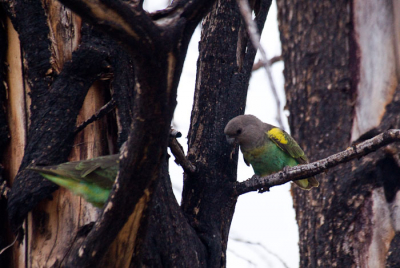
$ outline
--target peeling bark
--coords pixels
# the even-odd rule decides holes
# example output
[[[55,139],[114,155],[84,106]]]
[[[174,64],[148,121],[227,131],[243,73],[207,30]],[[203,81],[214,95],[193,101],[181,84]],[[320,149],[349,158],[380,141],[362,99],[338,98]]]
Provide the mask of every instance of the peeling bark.
[[[290,1],[278,1],[279,19],[285,68],[284,72],[286,83],[288,105],[291,115],[289,119],[293,135],[312,160],[328,156],[336,150],[348,147],[352,141],[368,138],[373,133],[399,127],[398,99],[399,89],[396,71],[397,62],[393,27],[394,15],[391,1],[385,1],[377,6],[373,3],[354,1],[322,1],[316,2]],[[319,176],[320,186],[317,190],[306,192],[293,189],[296,216],[300,231],[300,267],[328,266],[333,267],[385,267],[387,257],[390,251],[390,263],[395,263],[396,246],[391,244],[396,233],[393,222],[396,222],[395,196],[397,195],[399,165],[395,159],[398,146],[391,145],[359,160],[355,160],[337,167],[325,174]],[[382,59],[385,67],[379,67]],[[377,25],[385,25],[384,29]]]

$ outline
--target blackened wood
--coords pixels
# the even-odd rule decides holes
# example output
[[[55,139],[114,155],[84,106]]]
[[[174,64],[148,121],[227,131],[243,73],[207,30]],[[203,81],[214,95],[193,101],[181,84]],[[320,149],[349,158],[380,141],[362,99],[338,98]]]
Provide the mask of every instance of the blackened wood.
[[[148,204],[151,200],[160,175],[161,162],[165,156],[169,134],[170,122],[172,118],[172,114],[166,101],[169,97],[166,90],[166,80],[168,68],[160,69],[160,66],[168,66],[166,58],[160,52],[158,66],[149,64],[138,70],[137,88],[141,90],[140,98],[135,98],[133,129],[130,134],[125,149],[122,153],[119,176],[103,212],[95,226],[81,245],[74,245],[71,256],[67,260],[66,267],[92,267],[99,264],[107,249],[133,212],[140,220],[140,225],[147,224],[148,209],[150,208]],[[151,70],[160,74],[160,79],[153,79]]]
[[[149,217],[149,224],[145,226],[141,226],[138,233],[146,235],[140,235],[138,245],[135,250],[131,266],[132,267],[207,267],[207,255],[206,248],[195,231],[189,224],[184,216],[182,211],[179,206],[174,195],[168,172],[168,165],[165,161],[162,168],[162,177],[155,191],[155,199],[149,204],[152,208]]]
[[[200,53],[198,64],[194,103],[191,118],[191,124],[188,136],[189,140],[188,159],[196,165],[196,173],[185,175],[182,199],[182,208],[190,222],[207,248],[208,258],[208,267],[224,267],[226,262],[226,249],[229,230],[237,199],[230,190],[236,180],[237,152],[234,159],[230,159],[231,148],[226,141],[223,131],[226,124],[230,119],[244,112],[248,85],[252,67],[254,62],[255,51],[246,36],[240,33],[243,26],[236,1],[218,1],[214,6],[212,11],[204,20],[201,40],[199,46]],[[256,18],[261,31],[271,2],[272,1],[262,1],[262,7]]]
[[[282,53],[285,64],[284,72],[288,106],[290,113],[289,121],[291,126],[292,134],[312,161],[331,155],[335,151],[343,149],[350,145],[356,94],[356,86],[360,78],[358,44],[354,42],[356,33],[353,28],[352,13],[352,1],[329,1],[307,2],[297,1],[278,1],[278,14],[282,44]],[[321,186],[308,192],[293,188],[294,202],[300,234],[300,267],[366,267],[370,258],[385,260],[386,256],[373,255],[378,251],[385,252],[385,246],[392,238],[393,229],[379,224],[385,221],[390,227],[390,207],[394,205],[388,200],[393,200],[399,186],[396,182],[399,170],[394,157],[385,149],[372,153],[360,160],[354,160],[346,164],[338,166],[327,173],[317,177]],[[398,110],[397,102],[387,106],[385,117],[390,118],[388,122],[384,118],[379,128],[383,130],[390,128],[398,128],[399,116],[391,111]],[[375,229],[385,233],[388,229],[387,235],[377,234],[380,246],[372,245],[378,249],[371,255],[369,250],[375,235]],[[380,214],[382,222],[375,223]]]
[[[133,126],[128,139],[126,149],[122,154],[119,176],[104,210],[95,226],[81,245],[74,245],[70,255],[66,262],[66,267],[92,267],[99,263],[113,240],[127,221],[129,217],[134,216],[140,218],[140,226],[146,225],[148,220],[149,203],[154,195],[154,190],[160,178],[160,164],[166,155],[170,124],[176,103],[176,91],[190,38],[196,26],[210,6],[213,1],[194,1],[188,2],[187,8],[198,7],[182,13],[189,17],[174,17],[174,23],[169,24],[162,28],[156,28],[142,10],[135,7],[131,10],[129,6],[118,3],[103,1],[106,7],[116,12],[103,24],[94,24],[104,30],[114,27],[110,34],[127,46],[134,60],[136,89]],[[85,2],[66,1],[62,2],[68,4],[74,10],[90,21],[95,18],[100,19],[104,23],[104,18],[98,13],[84,12],[91,3]],[[120,15],[130,24],[127,29],[124,24],[108,24],[109,21],[115,21]],[[143,34],[140,39],[130,43],[135,37],[136,30]],[[139,226],[135,226],[135,236]],[[156,80],[153,74],[157,74]]]
[[[117,118],[119,126],[118,145],[120,146],[127,140],[130,129],[131,129],[133,117],[133,110],[135,94],[135,74],[133,65],[133,61],[129,53],[122,49],[115,51],[115,52],[112,58],[113,76],[112,84],[113,94],[113,98],[115,99],[117,106],[117,112],[118,116]]]
[[[31,107],[31,124],[28,134],[27,144],[24,157],[21,164],[20,170],[15,179],[8,204],[8,210],[11,226],[15,230],[19,227],[26,215],[39,201],[48,196],[57,188],[54,184],[46,180],[39,175],[25,170],[26,166],[33,162],[46,165],[65,162],[70,151],[73,142],[76,119],[88,89],[101,73],[105,71],[107,65],[105,61],[109,54],[109,39],[87,32],[90,36],[83,37],[83,43],[78,50],[73,53],[72,60],[66,63],[63,69],[51,85],[40,85],[40,90],[31,89],[32,102]],[[29,47],[34,46],[35,42],[31,38]],[[32,61],[36,62],[33,56]]]
[[[348,45],[351,28],[351,20],[349,10],[350,1],[323,1],[311,3],[307,3],[300,1],[280,1],[278,5],[282,47],[282,54],[285,64],[285,89],[287,93],[287,104],[291,114],[289,120],[292,135],[298,142],[312,161],[332,154],[339,148],[345,148],[349,145],[352,122],[351,116],[353,109],[351,104],[354,99],[354,92],[349,61],[351,56]],[[345,252],[343,244],[350,222],[346,221],[346,214],[352,211],[354,204],[346,205],[346,199],[355,194],[359,194],[358,189],[351,190],[350,186],[354,186],[354,181],[344,179],[350,172],[351,162],[336,168],[326,174],[316,178],[320,181],[320,188],[309,192],[294,189],[294,203],[300,231],[300,267],[317,267],[322,263],[330,266],[349,267],[354,264],[352,256],[353,252]],[[324,217],[324,222],[319,222],[320,217]],[[299,16],[309,19],[300,20]],[[296,15],[289,15],[294,11]],[[339,228],[340,224],[347,223]],[[292,10],[295,5],[297,10]],[[330,245],[335,245],[333,249]]]
[[[19,36],[20,42],[23,52],[23,56],[26,63],[24,66],[25,77],[33,94],[31,95],[32,103],[37,104],[45,101],[45,97],[52,82],[54,73],[50,62],[51,58],[51,54],[50,47],[51,43],[48,37],[50,34],[45,13],[40,1],[29,2],[22,0],[11,0],[13,1],[1,2]],[[33,107],[31,111],[33,118],[37,118],[38,107]]]
[[[400,267],[400,233],[397,233],[391,242],[389,252],[387,257],[386,266],[388,268],[396,267]]]

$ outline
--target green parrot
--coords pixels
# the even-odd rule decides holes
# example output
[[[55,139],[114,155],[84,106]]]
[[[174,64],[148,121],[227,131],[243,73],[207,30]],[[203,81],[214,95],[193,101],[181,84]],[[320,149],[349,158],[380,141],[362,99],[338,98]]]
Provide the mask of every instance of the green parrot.
[[[41,174],[42,176],[58,185],[66,188],[75,194],[82,197],[97,207],[102,207],[107,200],[118,172],[119,166],[119,154],[115,154],[113,155],[103,156],[87,160],[63,163],[58,165],[50,166],[30,166],[26,168],[35,171]]]
[[[231,144],[237,142],[244,156],[244,161],[248,166],[251,164],[256,175],[261,176],[269,175],[277,172],[288,166],[292,167],[301,164],[305,164],[309,162],[307,157],[294,139],[286,132],[276,127],[263,122],[253,115],[240,115],[230,120],[224,130],[227,140]],[[317,187],[319,184],[315,177],[294,181],[301,189],[309,190],[313,187]]]

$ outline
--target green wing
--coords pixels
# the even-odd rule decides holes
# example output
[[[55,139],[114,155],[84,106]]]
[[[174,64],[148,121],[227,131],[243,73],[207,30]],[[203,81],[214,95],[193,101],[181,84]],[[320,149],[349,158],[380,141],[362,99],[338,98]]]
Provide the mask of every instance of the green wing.
[[[268,137],[281,149],[292,157],[296,159],[300,164],[303,164],[308,163],[308,159],[304,152],[293,138],[286,132],[285,131],[278,128],[272,128],[272,129],[266,132]]]
[[[113,184],[117,174],[119,166],[119,154],[103,156],[87,160],[63,163],[58,165],[50,166],[38,166],[28,167],[27,169],[33,170],[42,173],[50,175],[62,177],[77,181],[83,181],[89,183],[93,183],[101,187],[107,188],[111,188]]]
[[[305,164],[309,162],[307,157],[304,152],[293,138],[289,134],[282,130],[278,128],[273,128],[266,132],[269,138],[281,149],[292,157],[296,159],[299,164]],[[309,190],[313,187],[318,187],[319,183],[315,177],[308,177],[310,178],[294,181],[294,182],[303,189]]]

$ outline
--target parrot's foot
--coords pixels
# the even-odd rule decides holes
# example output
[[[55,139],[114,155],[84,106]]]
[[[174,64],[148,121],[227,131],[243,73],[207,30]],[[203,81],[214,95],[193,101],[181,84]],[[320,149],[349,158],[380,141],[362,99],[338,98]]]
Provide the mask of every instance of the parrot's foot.
[[[290,166],[285,166],[282,170],[287,176]]]
[[[264,187],[259,189],[258,188],[258,193],[263,193],[267,191],[269,191],[269,187]],[[258,180],[261,178],[259,177],[261,176],[254,174],[251,179],[254,180]]]
[[[269,187],[264,187],[266,188],[262,188],[258,190],[258,194],[259,193],[269,192]]]

